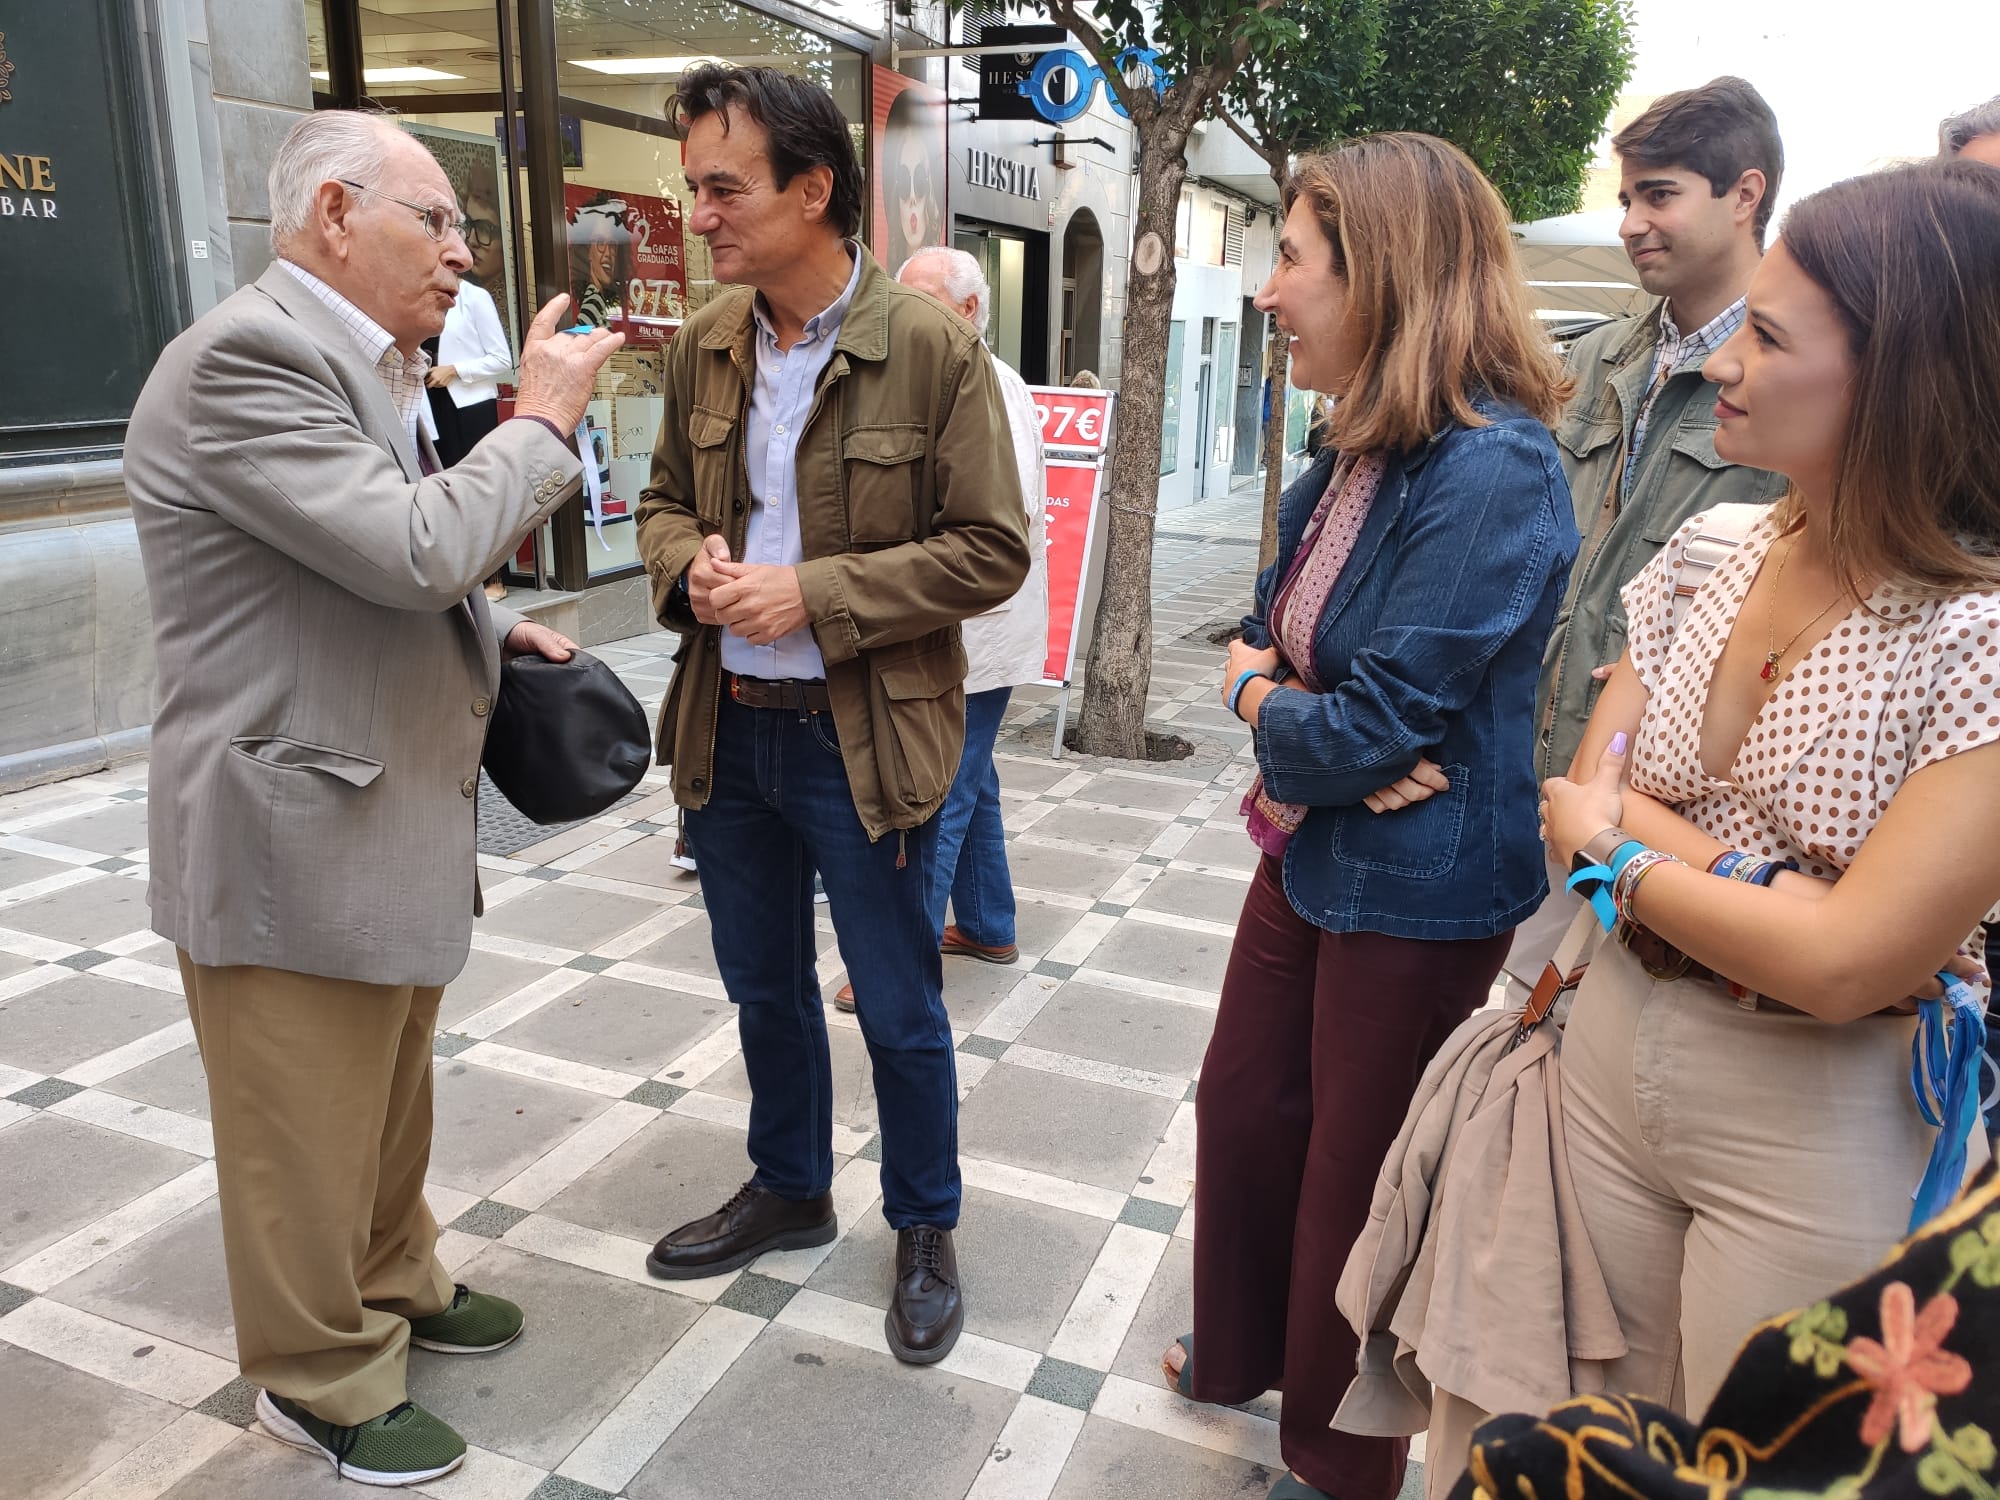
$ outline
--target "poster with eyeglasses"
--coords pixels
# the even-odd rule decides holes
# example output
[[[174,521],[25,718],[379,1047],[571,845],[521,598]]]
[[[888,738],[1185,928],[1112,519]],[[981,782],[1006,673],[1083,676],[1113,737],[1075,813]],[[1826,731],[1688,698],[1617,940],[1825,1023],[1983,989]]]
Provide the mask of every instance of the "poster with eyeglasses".
[[[946,99],[940,91],[898,73],[875,66],[873,95],[876,148],[870,190],[873,213],[873,246],[884,267],[893,275],[916,249],[949,244],[946,161],[947,149]]]
[[[462,280],[476,284],[492,297],[512,349],[518,357],[521,330],[517,329],[506,197],[506,175],[502,167],[500,142],[493,137],[403,120],[402,128],[421,142],[439,163],[457,196],[459,211],[467,221],[466,237],[473,264]]]
[[[573,182],[564,184],[564,198],[570,285],[574,314],[580,322],[623,330],[630,345],[665,344],[687,314],[687,277],[681,204],[674,200]]]

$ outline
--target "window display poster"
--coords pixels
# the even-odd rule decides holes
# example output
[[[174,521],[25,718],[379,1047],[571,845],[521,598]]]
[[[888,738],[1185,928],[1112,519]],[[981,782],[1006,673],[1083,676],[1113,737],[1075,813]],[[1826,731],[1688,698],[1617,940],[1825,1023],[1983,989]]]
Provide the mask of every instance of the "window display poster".
[[[949,218],[947,210],[947,118],[945,97],[937,90],[889,69],[873,68],[876,154],[870,175],[873,222],[872,244],[880,262],[893,275],[918,248],[948,244]]]
[[[571,182],[564,185],[564,196],[572,309],[577,321],[624,331],[629,345],[665,344],[687,314],[687,280],[682,209],[678,201]]]
[[[506,175],[502,167],[500,142],[493,138],[433,125],[404,121],[401,127],[421,142],[438,162],[457,196],[459,209],[467,221],[466,241],[474,263],[464,279],[474,282],[491,295],[514,353],[519,354],[521,330],[517,328],[505,193]]]

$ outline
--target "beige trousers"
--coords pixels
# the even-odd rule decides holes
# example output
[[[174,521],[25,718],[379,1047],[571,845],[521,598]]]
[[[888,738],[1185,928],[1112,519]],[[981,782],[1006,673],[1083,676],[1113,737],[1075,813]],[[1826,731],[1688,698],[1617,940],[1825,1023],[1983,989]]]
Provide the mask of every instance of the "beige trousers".
[[[324,1420],[344,1425],[365,1421],[404,1401],[409,1319],[441,1311],[453,1296],[453,1282],[433,1255],[438,1229],[423,1196],[432,1132],[431,1044],[442,988],[362,984],[257,967],[199,967],[182,952],[179,962],[210,1095],[226,1261],[242,1375],[251,1382],[297,1401]]]
[[[1874,1016],[1840,1026],[1769,1008],[1746,1010],[1716,986],[1699,981],[1657,982],[1617,943],[1599,949],[1573,1003],[1561,1048],[1564,1113],[1574,1188],[1631,1352],[1606,1371],[1611,1388],[1679,1406],[1696,1418],[1706,1409],[1741,1343],[1760,1321],[1810,1303],[1874,1269],[1904,1233],[1936,1133],[1921,1120],[1908,1081],[1914,1017]]]

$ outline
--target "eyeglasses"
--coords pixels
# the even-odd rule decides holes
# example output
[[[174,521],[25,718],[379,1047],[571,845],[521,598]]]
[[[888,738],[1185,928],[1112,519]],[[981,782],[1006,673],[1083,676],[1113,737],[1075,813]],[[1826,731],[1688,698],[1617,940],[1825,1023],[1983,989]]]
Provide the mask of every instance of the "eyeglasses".
[[[468,236],[469,221],[457,215],[453,210],[440,206],[429,206],[402,200],[375,188],[345,179],[337,179],[345,186],[358,192],[373,193],[414,212],[422,222],[426,233],[434,241],[443,242],[450,233],[457,233],[463,240]]]
[[[482,218],[471,218],[462,221],[462,232],[469,245],[479,248],[485,248],[495,243],[500,233],[500,226],[495,220]]]
[[[898,164],[892,170],[891,179],[897,197],[902,199],[927,198],[932,195],[932,181],[928,163],[920,162],[912,166]]]

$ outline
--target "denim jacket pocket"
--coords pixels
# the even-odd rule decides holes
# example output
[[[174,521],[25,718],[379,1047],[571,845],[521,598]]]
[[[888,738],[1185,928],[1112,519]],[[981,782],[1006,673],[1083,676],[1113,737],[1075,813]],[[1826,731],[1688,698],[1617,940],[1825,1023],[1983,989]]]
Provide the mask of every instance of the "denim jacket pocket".
[[[1451,788],[1410,807],[1378,815],[1359,805],[1344,809],[1335,827],[1333,846],[1337,859],[1358,868],[1414,879],[1435,879],[1451,872],[1458,860],[1469,793],[1470,772],[1464,764],[1453,763],[1442,768]]]

